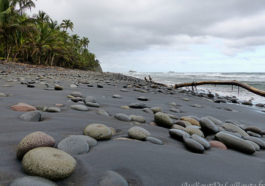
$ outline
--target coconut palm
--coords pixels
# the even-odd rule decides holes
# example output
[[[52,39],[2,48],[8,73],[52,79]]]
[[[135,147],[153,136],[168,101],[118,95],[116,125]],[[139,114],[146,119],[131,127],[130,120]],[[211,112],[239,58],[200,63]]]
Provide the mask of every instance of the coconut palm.
[[[30,10],[35,7],[35,3],[31,0],[10,0],[10,2],[11,6],[16,7],[18,4],[19,8],[18,10],[17,10],[22,17],[23,12],[28,9],[30,9]]]
[[[82,47],[87,48],[89,43],[89,39],[86,37],[84,37],[80,40]]]
[[[71,21],[66,19],[59,25],[58,25],[57,21],[52,20],[45,12],[39,10],[38,14],[32,16],[28,16],[25,10],[35,7],[33,0],[0,0],[0,59],[6,59],[7,61],[10,59],[17,61],[25,61],[33,64],[54,65],[72,68],[88,69],[92,70],[100,64],[94,55],[87,49],[89,42],[87,37],[80,38],[77,34],[71,35],[67,32],[68,29],[73,30],[74,25]]]
[[[67,31],[69,28],[72,32],[73,30],[74,25],[72,21],[68,19],[64,19],[66,20],[63,20],[61,24],[61,28],[65,31]]]

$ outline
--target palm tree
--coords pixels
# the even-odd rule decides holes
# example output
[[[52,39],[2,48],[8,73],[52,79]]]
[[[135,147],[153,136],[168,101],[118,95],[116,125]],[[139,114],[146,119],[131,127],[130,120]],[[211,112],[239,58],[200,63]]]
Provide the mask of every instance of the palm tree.
[[[21,16],[22,16],[23,12],[27,9],[30,9],[35,7],[35,3],[31,0],[10,0],[12,6],[15,7],[16,7],[17,4],[19,7],[18,11]]]
[[[43,11],[39,11],[38,14],[35,14],[34,17],[35,18],[37,22],[49,22],[50,20],[50,18],[48,14]]]
[[[83,37],[80,41],[80,42],[82,46],[82,47],[87,48],[90,41],[89,41],[87,37]]]
[[[72,21],[68,19],[64,19],[66,20],[63,20],[61,24],[61,29],[62,27],[64,31],[67,31],[69,28],[72,32],[73,30],[74,25]]]
[[[12,7],[9,0],[0,0],[0,35],[1,33],[0,37],[2,36],[4,39],[4,46],[5,50],[4,52],[6,60],[8,56],[8,37],[15,26],[14,24],[13,26],[14,18],[15,20],[14,13],[14,7]]]
[[[57,21],[52,20],[45,12],[41,11],[37,14],[31,17],[26,14],[25,10],[35,6],[34,1],[36,0],[0,0],[0,59],[3,58],[8,61],[9,57],[16,60],[30,62],[35,64],[54,65],[73,68],[89,69],[93,69],[99,65],[94,55],[87,49],[89,42],[87,37],[80,38],[77,34],[71,35],[67,32],[68,29],[73,30],[74,25],[71,21],[66,19],[59,25],[58,25]]]

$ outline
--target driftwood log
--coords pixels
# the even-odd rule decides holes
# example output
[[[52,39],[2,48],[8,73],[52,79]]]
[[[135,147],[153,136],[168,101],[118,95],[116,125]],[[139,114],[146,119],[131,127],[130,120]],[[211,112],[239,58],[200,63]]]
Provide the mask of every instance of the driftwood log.
[[[153,84],[165,87],[169,87],[170,86],[160,83],[154,82],[149,74],[148,78],[146,77],[144,77],[145,81]]]
[[[183,87],[192,87],[192,88],[197,86],[204,85],[228,85],[237,86],[245,89],[255,94],[265,97],[265,91],[260,90],[247,84],[237,81],[199,81],[201,82],[184,83],[179,84],[175,84],[175,89]]]

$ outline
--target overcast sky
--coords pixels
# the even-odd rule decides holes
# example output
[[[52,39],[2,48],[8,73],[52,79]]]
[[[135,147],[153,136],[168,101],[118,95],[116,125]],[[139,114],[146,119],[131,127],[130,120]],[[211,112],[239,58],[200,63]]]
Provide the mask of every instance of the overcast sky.
[[[169,71],[184,72],[242,72],[265,71],[265,0],[38,0],[36,4],[37,8],[32,12],[35,12],[40,9],[48,13],[52,18],[61,22],[62,19],[71,19],[74,23],[74,32],[89,38],[90,42],[89,49],[94,53],[100,61],[104,71],[121,72],[126,72],[130,70],[149,72]]]

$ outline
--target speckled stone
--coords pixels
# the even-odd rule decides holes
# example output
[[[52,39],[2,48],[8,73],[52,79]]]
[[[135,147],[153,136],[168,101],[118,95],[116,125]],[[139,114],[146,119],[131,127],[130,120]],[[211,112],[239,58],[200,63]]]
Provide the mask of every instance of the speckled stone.
[[[18,145],[17,150],[17,157],[20,161],[23,158],[24,154],[28,152],[30,150],[39,147],[52,147],[55,145],[55,141],[54,138],[43,132],[38,131],[36,132],[31,133],[23,138]]]
[[[84,130],[84,134],[93,138],[97,140],[107,140],[111,138],[112,136],[112,130],[110,128],[103,124],[89,124]]]
[[[135,126],[135,127],[130,128],[128,131],[128,136],[134,139],[142,140],[146,140],[147,137],[151,135],[150,132],[145,129],[144,128]]]
[[[40,176],[48,179],[55,180],[63,179],[70,176],[74,171],[76,166],[76,160],[70,155],[60,150],[54,148],[48,147],[40,147],[32,150],[26,153],[24,157],[23,156],[22,165],[23,169],[27,174],[32,175]]]

